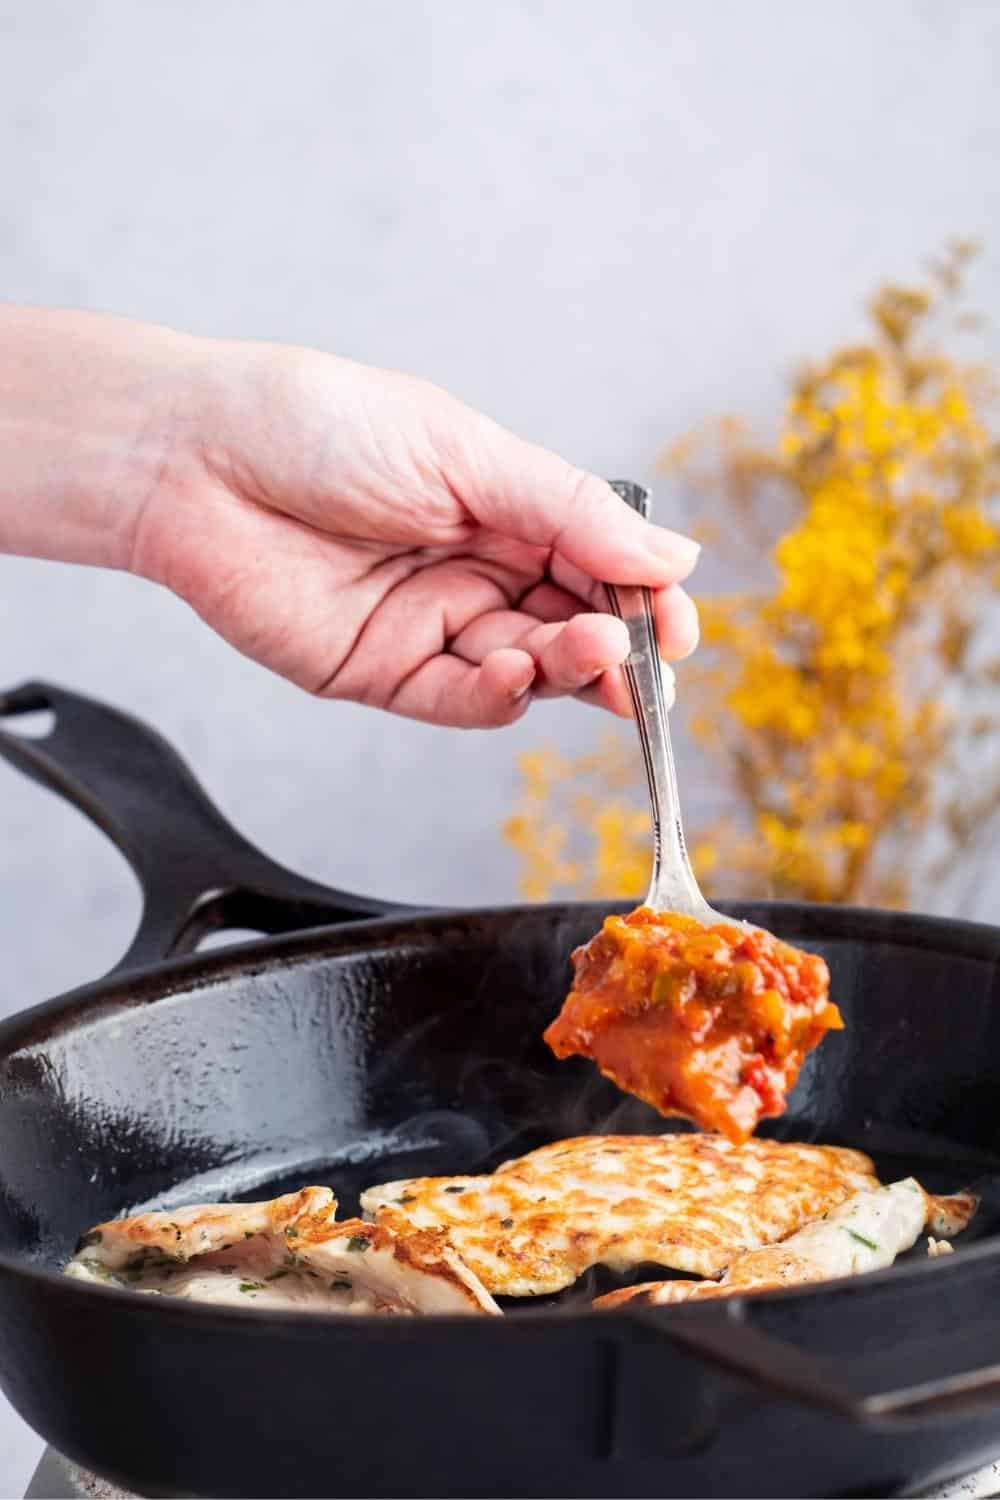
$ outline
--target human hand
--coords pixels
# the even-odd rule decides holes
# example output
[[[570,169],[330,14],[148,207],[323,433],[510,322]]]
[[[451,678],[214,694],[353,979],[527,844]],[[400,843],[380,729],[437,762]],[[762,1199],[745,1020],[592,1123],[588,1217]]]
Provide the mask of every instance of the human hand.
[[[695,607],[679,585],[697,560],[694,542],[641,521],[602,481],[515,437],[428,383],[310,351],[268,345],[189,339],[136,325],[89,319],[85,343],[99,366],[100,325],[123,331],[107,357],[117,359],[115,387],[134,407],[137,382],[149,411],[129,451],[143,453],[144,480],[123,489],[116,562],[171,588],[236,648],[315,694],[370,704],[415,719],[466,727],[500,726],[519,718],[533,697],[575,694],[624,715],[631,711],[620,665],[629,651],[626,628],[606,611],[602,580],[653,587],[661,651],[667,659],[686,655],[698,639]],[[96,370],[87,400],[99,401],[102,373]]]

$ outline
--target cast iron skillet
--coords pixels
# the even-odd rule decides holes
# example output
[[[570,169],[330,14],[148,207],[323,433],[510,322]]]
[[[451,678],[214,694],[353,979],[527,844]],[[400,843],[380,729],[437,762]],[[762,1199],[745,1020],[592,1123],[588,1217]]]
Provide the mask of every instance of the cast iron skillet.
[[[83,1228],[135,1205],[266,1195],[309,1182],[329,1182],[349,1213],[363,1184],[418,1171],[476,1171],[554,1137],[595,1129],[662,1130],[665,1122],[576,1064],[555,1062],[538,1038],[564,994],[569,950],[596,930],[602,910],[578,905],[415,914],[328,890],[275,865],[228,826],[163,740],[131,719],[55,687],[34,684],[0,697],[0,716],[51,708],[56,726],[42,741],[0,732],[0,754],[83,809],[124,851],[144,885],[141,929],[120,967],[100,981],[14,1017],[0,1027],[0,1384],[26,1420],[67,1456],[142,1494],[274,1496],[889,1496],[1000,1455],[1000,1194],[1000,1010],[996,1002],[1000,933],[989,927],[901,914],[756,903],[740,913],[826,955],[849,1029],[825,1042],[776,1134],[868,1148],[888,1178],[916,1168],[931,1189],[976,1183],[985,1196],[975,1240],[947,1260],[916,1259],[853,1283],[685,1308],[591,1313],[594,1276],[573,1295],[494,1319],[344,1319],[193,1306],[78,1284],[56,1274]],[[192,955],[204,932],[225,926],[282,935]]]

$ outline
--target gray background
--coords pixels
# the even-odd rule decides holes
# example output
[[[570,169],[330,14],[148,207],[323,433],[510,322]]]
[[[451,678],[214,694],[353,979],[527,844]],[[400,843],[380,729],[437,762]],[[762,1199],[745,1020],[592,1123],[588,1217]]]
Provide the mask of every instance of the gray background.
[[[377,3],[230,3],[40,0],[0,7],[0,295],[10,300],[104,309],[214,334],[302,341],[433,378],[514,428],[599,472],[648,477],[666,440],[726,408],[774,421],[786,375],[797,359],[859,329],[859,301],[883,275],[907,276],[952,233],[994,239],[973,283],[982,310],[1000,314],[996,229],[1000,178],[1000,98],[994,85],[1000,10],[989,1],[745,0],[740,3]],[[233,821],[284,861],[325,880],[403,900],[467,903],[511,898],[516,872],[496,833],[515,791],[514,753],[539,739],[577,746],[593,740],[597,716],[576,707],[537,709],[516,729],[490,735],[437,731],[350,708],[315,703],[233,654],[168,595],[124,577],[0,559],[0,685],[40,675],[107,698],[155,721],[184,751]],[[0,1010],[11,1010],[101,971],[125,945],[139,906],[131,876],[85,821],[0,766],[0,927],[4,956]],[[38,1445],[13,1415],[0,1431],[0,1494],[21,1492]],[[688,772],[688,801],[705,794]]]

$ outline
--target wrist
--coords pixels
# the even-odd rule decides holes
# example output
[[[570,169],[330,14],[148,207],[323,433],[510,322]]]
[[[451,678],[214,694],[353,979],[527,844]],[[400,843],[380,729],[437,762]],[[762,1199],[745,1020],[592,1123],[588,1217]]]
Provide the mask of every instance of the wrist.
[[[182,432],[189,385],[185,374],[196,363],[197,341],[164,329],[93,314],[0,306],[0,551],[127,570],[131,568],[144,512],[159,501],[160,491],[170,484]]]

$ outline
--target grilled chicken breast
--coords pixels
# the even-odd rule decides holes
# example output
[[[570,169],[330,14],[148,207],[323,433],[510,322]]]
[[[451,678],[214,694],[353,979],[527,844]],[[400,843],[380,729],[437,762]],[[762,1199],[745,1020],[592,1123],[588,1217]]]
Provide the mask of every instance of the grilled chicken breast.
[[[90,1249],[107,1271],[137,1270],[158,1257],[183,1264],[197,1257],[246,1245],[245,1255],[257,1257],[262,1267],[275,1254],[284,1255],[284,1232],[299,1216],[335,1216],[337,1204],[331,1189],[324,1187],[309,1187],[265,1202],[199,1205],[161,1212],[150,1212],[97,1225],[83,1236],[77,1248],[78,1258]]]
[[[397,1233],[389,1228],[355,1219],[333,1226],[333,1232],[303,1222],[294,1252],[301,1266],[330,1280],[331,1288],[345,1287],[376,1302],[382,1310],[418,1312],[424,1314],[455,1312],[500,1313],[496,1303],[451,1247],[446,1233],[437,1229]]]
[[[442,1229],[468,1269],[495,1295],[524,1296],[559,1292],[592,1265],[601,1264],[622,1272],[646,1262],[708,1277],[717,1276],[743,1252],[780,1240],[844,1201],[854,1192],[878,1186],[870,1159],[847,1149],[751,1140],[738,1146],[717,1135],[669,1134],[658,1136],[592,1136],[559,1141],[500,1167],[493,1175],[401,1180],[370,1189],[361,1197],[363,1216],[401,1235],[427,1229]]]
[[[630,1301],[659,1305],[736,1295],[861,1274],[892,1265],[897,1255],[913,1246],[925,1228],[946,1222],[949,1234],[956,1234],[970,1222],[978,1201],[968,1193],[940,1199],[927,1194],[912,1177],[889,1186],[861,1190],[815,1222],[810,1223],[782,1242],[749,1252],[735,1259],[719,1281],[694,1282],[681,1280],[650,1282],[611,1293],[595,1300],[594,1307],[609,1309]]]
[[[336,1202],[328,1188],[309,1187],[264,1203],[206,1205],[164,1212],[151,1212],[99,1225],[84,1235],[66,1273],[80,1279],[105,1282],[143,1292],[217,1304],[335,1312],[385,1312],[411,1314],[454,1312],[500,1313],[494,1301],[454,1252],[442,1231],[397,1232],[357,1220],[335,1222]]]

